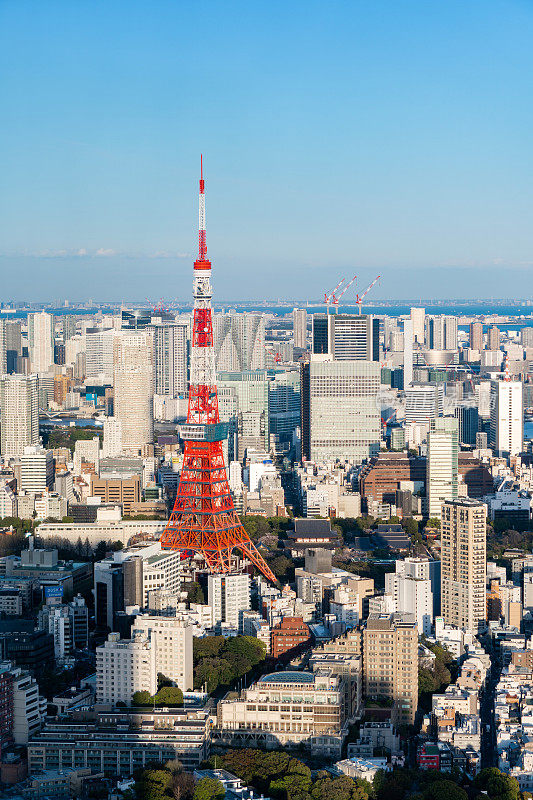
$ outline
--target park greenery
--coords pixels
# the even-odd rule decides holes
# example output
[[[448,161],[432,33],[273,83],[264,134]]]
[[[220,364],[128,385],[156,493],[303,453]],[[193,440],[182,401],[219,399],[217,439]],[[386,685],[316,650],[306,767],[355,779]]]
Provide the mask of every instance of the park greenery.
[[[155,695],[151,695],[148,691],[144,690],[134,692],[132,699],[132,707],[161,707],[174,708],[183,706],[183,693],[178,687],[172,686],[162,686]]]
[[[209,693],[215,692],[219,687],[228,686],[245,675],[258,665],[265,660],[266,650],[265,645],[255,637],[241,636],[226,638],[220,636],[211,636],[202,638],[195,637],[193,641],[194,675],[194,686],[198,689],[205,687]]]
[[[88,427],[80,428],[74,426],[70,427],[58,427],[54,429],[46,436],[46,433],[43,437],[44,444],[47,449],[67,448],[74,452],[76,441],[83,440],[90,440],[98,436],[102,442],[103,434],[103,429],[100,427]]]
[[[447,649],[438,643],[431,643],[422,636],[422,643],[435,654],[435,659],[431,668],[423,667],[419,668],[418,680],[419,688],[419,700],[421,708],[428,709],[431,707],[431,695],[435,692],[443,691],[450,684],[452,677],[451,670],[454,669],[454,662],[453,657]]]
[[[265,752],[257,749],[230,750],[211,759],[210,765],[221,767],[238,776],[246,784],[252,786],[260,792],[278,800],[344,800],[369,800],[373,795],[372,786],[366,781],[353,779],[346,776],[337,777],[324,770],[320,770],[315,773],[303,762],[284,751]]]

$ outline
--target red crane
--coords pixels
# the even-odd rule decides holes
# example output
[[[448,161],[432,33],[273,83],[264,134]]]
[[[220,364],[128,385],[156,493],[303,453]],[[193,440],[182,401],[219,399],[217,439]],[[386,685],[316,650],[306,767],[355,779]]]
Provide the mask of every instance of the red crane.
[[[332,300],[335,309],[335,313],[337,313],[340,299],[341,299],[349,287],[353,284],[357,277],[356,274],[341,291],[338,297],[334,294]]]
[[[233,550],[238,550],[256,566],[266,578],[275,583],[276,578],[249,537],[235,511],[227,479],[222,442],[227,436],[227,426],[220,422],[216,379],[212,311],[211,263],[207,257],[205,213],[205,186],[202,161],[199,194],[199,253],[194,265],[193,293],[194,297],[190,382],[187,422],[180,431],[184,444],[184,458],[174,508],[161,538],[161,547],[201,555],[212,573],[228,573],[234,566]]]
[[[329,306],[332,301],[335,302],[335,294],[341,286],[345,279],[343,277],[335,288],[329,293],[325,293],[324,297],[324,301],[326,306],[326,313],[329,313]]]
[[[376,279],[368,286],[361,296],[357,292],[355,301],[358,307],[358,313],[361,314],[362,312],[362,302],[363,300],[376,283],[377,283],[381,276],[379,274]]]

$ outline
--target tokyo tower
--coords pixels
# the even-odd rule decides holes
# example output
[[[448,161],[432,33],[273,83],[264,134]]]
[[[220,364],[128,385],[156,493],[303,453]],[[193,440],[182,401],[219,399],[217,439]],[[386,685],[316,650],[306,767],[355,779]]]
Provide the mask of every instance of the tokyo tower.
[[[174,508],[161,539],[162,548],[198,553],[204,558],[211,572],[218,573],[230,572],[232,568],[231,559],[233,550],[238,550],[256,566],[268,580],[276,582],[276,578],[250,539],[236,514],[227,479],[221,442],[227,437],[228,425],[220,422],[216,381],[211,300],[212,290],[210,281],[211,263],[207,257],[205,210],[205,183],[203,177],[203,164],[201,159],[201,175],[199,185],[199,255],[194,264],[193,295],[194,300],[189,399],[186,425],[181,426],[181,435],[184,440],[184,459]]]

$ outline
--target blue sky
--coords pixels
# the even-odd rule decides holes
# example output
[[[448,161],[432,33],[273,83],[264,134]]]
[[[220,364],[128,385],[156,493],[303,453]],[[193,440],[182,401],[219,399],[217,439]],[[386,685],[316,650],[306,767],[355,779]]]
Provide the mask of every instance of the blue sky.
[[[198,161],[202,151],[206,162],[208,242],[217,299],[318,297],[342,275],[358,273],[364,286],[380,271],[384,276],[374,298],[484,297],[532,297],[533,251],[533,96],[533,4],[530,0],[439,2],[403,0],[197,2],[153,0],[0,0],[0,126],[2,299],[98,299],[189,298],[192,261],[196,245]]]

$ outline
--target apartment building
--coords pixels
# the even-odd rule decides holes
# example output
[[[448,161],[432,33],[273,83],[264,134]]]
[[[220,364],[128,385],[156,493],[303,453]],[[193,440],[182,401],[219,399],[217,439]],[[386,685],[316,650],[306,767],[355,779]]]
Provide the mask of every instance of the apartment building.
[[[444,623],[476,634],[484,626],[486,619],[486,516],[487,510],[485,504],[468,498],[447,501],[443,505],[441,528],[441,591],[442,613]]]
[[[395,613],[391,614],[369,614],[363,634],[363,669],[365,698],[372,700],[392,700],[392,721],[396,726],[413,724],[418,704],[418,632],[415,617],[410,614]]]
[[[156,649],[150,637],[143,634],[133,632],[131,640],[121,640],[118,633],[110,633],[106,642],[101,646],[96,648],[96,703],[108,703],[115,706],[119,701],[130,706],[134,692],[145,690],[152,695],[157,692],[157,680]]]
[[[155,651],[155,657],[157,672],[161,673],[184,692],[193,690],[193,627],[177,617],[142,614],[136,616],[133,626],[134,632],[142,633],[145,638],[150,638]]]

